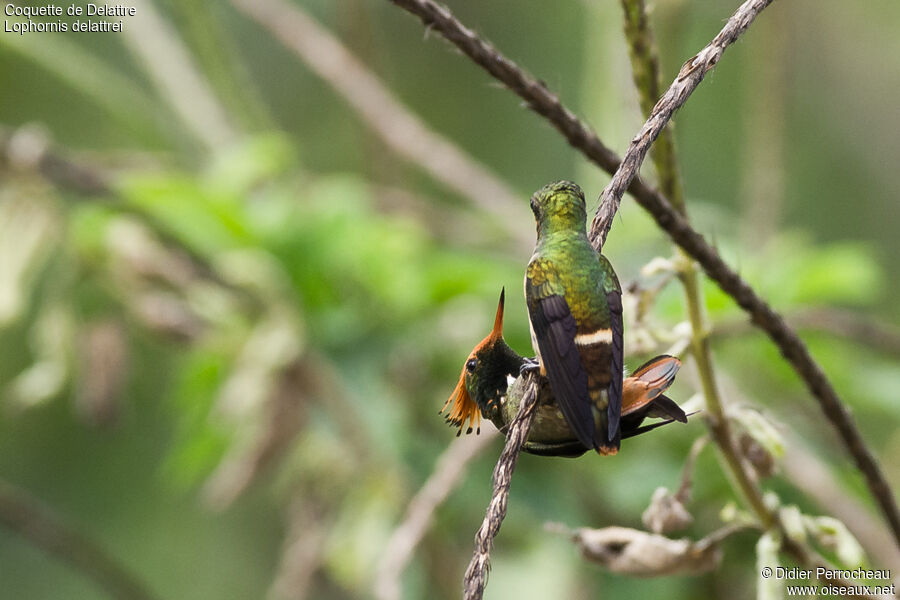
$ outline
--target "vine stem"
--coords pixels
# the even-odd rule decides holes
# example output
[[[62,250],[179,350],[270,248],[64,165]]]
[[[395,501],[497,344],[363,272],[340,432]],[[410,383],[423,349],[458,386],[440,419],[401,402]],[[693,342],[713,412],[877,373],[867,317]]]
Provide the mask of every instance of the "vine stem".
[[[703,309],[704,305],[703,293],[695,264],[683,250],[676,246],[679,267],[679,278],[682,284],[691,332],[690,346],[697,368],[706,405],[705,418],[733,483],[766,529],[774,523],[772,512],[766,507],[760,490],[753,480],[735,444],[717,383],[708,336],[709,331]],[[621,0],[624,13],[624,32],[628,44],[634,82],[638,92],[640,106],[644,115],[652,115],[656,99],[660,96],[659,83],[659,63],[644,0]],[[675,151],[673,131],[671,125],[660,130],[651,157],[658,175],[662,193],[671,200],[672,206],[687,220],[687,209]]]

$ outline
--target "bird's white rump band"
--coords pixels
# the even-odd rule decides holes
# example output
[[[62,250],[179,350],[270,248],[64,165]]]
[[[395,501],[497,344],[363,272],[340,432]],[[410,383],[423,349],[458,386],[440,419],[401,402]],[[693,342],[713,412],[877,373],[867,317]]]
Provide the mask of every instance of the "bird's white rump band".
[[[592,345],[598,343],[612,343],[612,333],[611,329],[600,329],[592,333],[578,335],[574,338],[575,344],[584,346],[585,345]]]

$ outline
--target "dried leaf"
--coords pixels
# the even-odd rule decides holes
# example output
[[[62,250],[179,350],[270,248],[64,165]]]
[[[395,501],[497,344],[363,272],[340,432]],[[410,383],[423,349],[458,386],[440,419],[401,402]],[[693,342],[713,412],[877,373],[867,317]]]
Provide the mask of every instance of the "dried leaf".
[[[572,537],[584,557],[604,566],[613,572],[640,577],[651,577],[678,574],[696,575],[713,570],[720,564],[722,553],[717,540],[712,542],[711,537],[695,542],[687,538],[672,539],[634,529],[614,526],[601,529],[580,528],[574,531]]]
[[[653,494],[650,504],[642,515],[642,523],[654,533],[663,534],[685,529],[693,522],[693,518],[681,501],[677,498],[665,487],[658,487]]]

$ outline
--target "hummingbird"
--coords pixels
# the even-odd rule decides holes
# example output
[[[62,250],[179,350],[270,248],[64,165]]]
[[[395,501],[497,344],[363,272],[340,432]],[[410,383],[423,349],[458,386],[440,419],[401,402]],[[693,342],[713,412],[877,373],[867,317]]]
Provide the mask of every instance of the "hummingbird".
[[[505,291],[501,291],[493,329],[473,350],[466,359],[457,385],[440,412],[450,409],[446,419],[451,425],[459,427],[458,436],[466,426],[468,434],[479,424],[482,416],[490,420],[503,432],[517,413],[520,401],[524,394],[524,378],[518,376],[523,366],[530,364],[530,360],[516,353],[504,340],[502,331]],[[673,382],[682,363],[675,357],[664,355],[649,360],[623,382],[621,438],[633,437],[674,421],[687,422],[687,417],[676,403],[663,394]],[[560,410],[547,379],[541,376],[536,414],[523,450],[536,455],[574,457],[581,455],[589,449],[574,434]],[[667,419],[648,425],[642,425],[647,416]]]
[[[525,280],[525,295],[531,328],[532,345],[537,354],[538,366],[527,365],[525,369],[536,368],[547,377],[561,412],[578,441],[602,455],[612,455],[618,452],[621,437],[620,426],[623,386],[623,328],[621,288],[612,265],[590,245],[586,233],[586,212],[584,195],[579,186],[566,180],[545,185],[532,196],[530,203],[537,225],[537,240],[534,252],[527,266]]]
[[[482,415],[488,418],[499,413],[501,397],[506,394],[508,377],[519,372],[526,361],[506,344],[502,334],[505,296],[505,288],[502,288],[492,331],[474,348],[467,358],[456,387],[440,412],[450,409],[445,420],[453,426],[459,427],[458,436],[462,431],[463,426],[467,428],[466,433],[471,433],[474,425],[480,433],[479,425]]]

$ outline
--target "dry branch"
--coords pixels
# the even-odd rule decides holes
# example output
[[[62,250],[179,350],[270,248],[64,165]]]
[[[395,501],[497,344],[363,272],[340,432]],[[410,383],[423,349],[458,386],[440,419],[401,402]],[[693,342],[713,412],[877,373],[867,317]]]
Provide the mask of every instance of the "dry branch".
[[[110,596],[120,600],[154,600],[155,596],[126,568],[93,541],[85,537],[63,522],[60,518],[25,491],[0,480],[0,523],[49,554],[66,563],[92,580]]]
[[[672,539],[658,534],[625,527],[611,526],[600,529],[580,528],[567,533],[586,559],[602,565],[611,572],[638,577],[653,577],[675,575],[697,575],[717,569],[722,559],[721,543],[730,536],[750,528],[745,525],[727,525],[704,538],[695,541],[688,538]]]
[[[230,122],[227,112],[217,98],[205,76],[196,66],[188,48],[184,44],[173,27],[156,10],[153,2],[146,0],[135,0],[131,5],[137,9],[134,23],[124,29],[124,40],[134,53],[159,91],[161,96],[171,107],[194,137],[210,151],[234,142],[238,137]]]
[[[469,600],[481,600],[486,583],[489,567],[491,546],[506,515],[511,478],[517,462],[519,453],[527,438],[530,427],[534,417],[537,403],[537,375],[530,373],[526,382],[526,392],[523,397],[517,415],[510,424],[507,434],[507,440],[493,473],[493,493],[484,519],[475,537],[475,550],[464,576],[464,599]]]
[[[789,443],[786,460],[780,461],[780,467],[784,473],[784,478],[814,501],[828,513],[843,522],[862,545],[875,564],[884,565],[894,573],[900,573],[900,551],[893,543],[890,534],[872,512],[855,497],[846,491],[827,465],[819,458],[798,438]]]
[[[374,590],[375,596],[380,600],[401,600],[401,575],[430,524],[435,511],[446,499],[460,481],[469,463],[485,449],[494,440],[493,427],[490,431],[482,431],[481,435],[460,437],[441,454],[431,475],[409,503],[404,519],[394,531],[386,546],[376,572]]]
[[[449,140],[432,130],[391,92],[387,86],[337,39],[296,5],[279,0],[230,0],[234,7],[254,20],[270,32],[338,93],[361,118],[364,124],[380,137],[388,147],[410,162],[419,166],[447,188],[503,219],[517,220],[522,216],[519,207],[523,202],[515,191]],[[531,243],[530,235],[525,241]]]
[[[765,505],[762,493],[732,432],[718,384],[707,333],[709,328],[704,312],[705,303],[700,279],[695,265],[681,248],[676,248],[677,261],[681,266],[678,273],[684,292],[686,310],[690,326],[690,344],[705,401],[705,420],[725,462],[737,491],[742,495],[761,523],[766,527],[777,523],[776,515]],[[634,78],[643,112],[650,121],[658,114],[663,101],[658,101],[660,74],[645,4],[642,0],[622,0],[625,19],[625,33],[629,48]],[[666,127],[667,119],[660,122],[652,157],[660,178],[661,192],[668,197],[676,211],[688,220],[687,208],[677,166],[672,128]],[[616,196],[607,195],[626,169],[629,159],[627,154],[609,185],[604,191],[605,201],[601,202],[594,220],[595,226],[603,210],[610,210],[607,220],[602,223],[602,236],[593,240],[598,250],[612,223],[614,212],[621,198],[621,192]],[[633,142],[628,153],[639,152],[639,156],[631,163],[636,174],[646,153],[646,148],[641,152]],[[673,520],[678,523],[678,500],[671,497]],[[659,501],[664,503],[668,496],[660,496]],[[702,71],[695,84],[702,78]]]
[[[627,189],[663,230],[699,264],[710,278],[743,309],[750,315],[754,324],[766,332],[805,383],[827,418],[835,428],[859,469],[891,528],[896,541],[900,545],[900,514],[891,490],[877,462],[862,437],[852,417],[842,403],[827,377],[794,330],[750,287],[688,223],[659,192],[649,187],[636,174]],[[570,144],[607,172],[614,173],[621,162],[618,156],[604,145],[592,130],[561,104],[558,98],[546,86],[524,71],[453,17],[449,10],[429,0],[390,0],[420,18],[426,26],[440,33],[474,61],[523,99],[527,106],[543,116],[562,133]],[[688,64],[696,64],[693,58]]]

